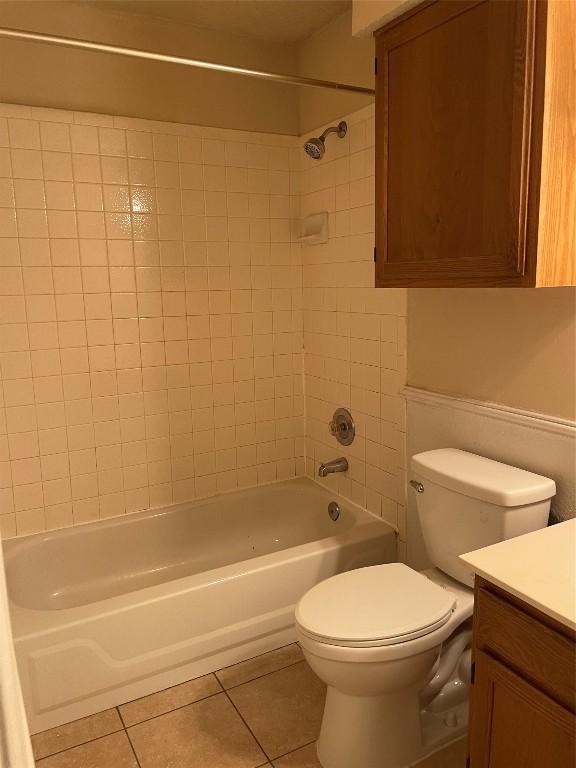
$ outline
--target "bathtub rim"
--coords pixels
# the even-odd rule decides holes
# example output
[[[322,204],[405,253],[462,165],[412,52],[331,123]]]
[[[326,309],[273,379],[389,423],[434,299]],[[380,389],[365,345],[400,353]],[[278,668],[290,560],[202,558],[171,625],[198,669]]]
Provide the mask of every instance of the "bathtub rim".
[[[390,526],[383,526],[377,522],[358,528],[356,540],[339,541],[328,553],[313,545],[309,554],[279,560],[272,558],[264,572],[252,570],[240,575],[238,579],[209,584],[199,591],[213,594],[215,588],[226,602],[233,594],[247,595],[255,587],[257,605],[232,617],[211,627],[197,627],[193,633],[178,631],[170,638],[154,639],[155,630],[149,619],[156,615],[156,605],[136,604],[134,621],[129,617],[124,625],[130,632],[111,640],[106,627],[118,625],[118,616],[95,616],[95,635],[90,622],[84,622],[84,626],[64,626],[54,632],[44,632],[17,640],[16,647],[30,706],[30,722],[34,732],[42,731],[193,679],[296,640],[294,624],[294,608],[301,595],[319,581],[344,570],[396,561],[396,539]],[[67,697],[68,702],[40,701],[36,698],[46,682],[59,688],[61,678],[68,675],[70,659],[58,670],[53,667],[60,654],[72,648],[87,645],[102,647],[105,667],[130,667],[132,671],[123,678],[102,683],[100,672],[91,665],[97,684]],[[178,600],[184,614],[194,623],[195,608],[187,597],[196,598],[188,592],[178,597],[169,592],[166,596],[168,606]],[[130,643],[135,631],[142,633],[141,617],[151,629],[151,642],[137,649]],[[129,642],[129,653],[118,656],[117,649],[123,647]],[[37,677],[44,667],[44,683]],[[267,573],[277,578],[268,580]],[[152,670],[147,666],[153,658]]]
[[[328,496],[341,501],[354,517],[353,525],[347,530],[280,550],[260,555],[166,581],[70,608],[50,609],[29,608],[16,602],[9,596],[9,602],[15,640],[22,641],[40,632],[45,633],[56,632],[65,627],[83,624],[102,616],[126,612],[135,607],[160,601],[171,595],[179,595],[215,582],[229,580],[249,571],[264,571],[274,563],[303,559],[320,550],[326,552],[341,548],[346,543],[352,543],[374,538],[377,529],[382,526],[380,534],[396,535],[397,531],[390,523],[366,509],[334,493],[308,478],[295,478],[290,480],[267,484],[267,486],[303,481],[306,486],[321,490]],[[86,530],[84,525],[7,540],[10,544],[4,555],[7,577],[9,581],[9,562],[44,537],[75,533],[77,528]],[[129,515],[135,522],[137,514],[142,518],[168,513],[180,508],[189,507],[189,502]],[[123,515],[85,524],[97,527],[113,527],[128,522]],[[228,492],[208,499],[215,503]],[[254,491],[260,488],[256,487],[247,490]]]
[[[133,523],[139,519],[161,517],[169,513],[181,511],[187,508],[192,509],[202,506],[213,505],[231,496],[253,493],[263,489],[275,488],[285,485],[301,486],[321,491],[340,500],[353,511],[357,511],[368,514],[378,520],[382,518],[350,499],[326,487],[307,475],[301,475],[296,477],[272,481],[249,487],[232,489],[212,495],[199,497],[187,501],[158,506],[97,519],[23,535],[0,539],[0,545],[3,549],[5,561],[12,556],[11,550],[27,544],[32,544],[41,539],[47,540],[57,536],[72,536],[77,533],[88,528],[104,527],[108,528],[119,527]],[[397,533],[397,528],[389,521],[384,521]]]

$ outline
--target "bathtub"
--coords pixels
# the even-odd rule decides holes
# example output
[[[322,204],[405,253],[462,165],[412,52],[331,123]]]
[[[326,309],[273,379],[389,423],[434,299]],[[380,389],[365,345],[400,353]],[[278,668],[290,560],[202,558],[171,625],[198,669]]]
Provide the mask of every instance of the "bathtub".
[[[395,531],[380,519],[340,498],[341,515],[334,523],[326,507],[336,497],[309,479],[301,478],[204,500],[7,541],[3,545],[16,654],[31,733],[35,733],[163,689],[294,641],[293,607],[302,594],[319,581],[344,570],[395,560]]]

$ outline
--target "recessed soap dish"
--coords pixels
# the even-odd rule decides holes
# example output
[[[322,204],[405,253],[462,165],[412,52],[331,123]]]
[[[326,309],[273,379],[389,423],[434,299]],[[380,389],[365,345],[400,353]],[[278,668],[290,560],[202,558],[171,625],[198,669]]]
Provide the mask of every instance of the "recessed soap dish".
[[[299,242],[310,245],[323,244],[328,242],[328,211],[324,211],[306,216],[302,221],[301,237],[299,238]]]

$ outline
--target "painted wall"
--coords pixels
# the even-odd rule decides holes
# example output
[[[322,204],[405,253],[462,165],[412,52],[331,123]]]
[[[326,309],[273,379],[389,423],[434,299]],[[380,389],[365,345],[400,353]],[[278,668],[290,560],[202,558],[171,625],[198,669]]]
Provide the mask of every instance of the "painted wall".
[[[351,36],[351,11],[337,17],[301,44],[298,51],[299,71],[302,75],[374,88],[374,42],[372,38],[358,39]],[[351,113],[373,103],[374,96],[306,88],[299,88],[300,133],[311,133],[315,127],[337,121],[340,115]]]
[[[202,125],[290,134],[299,134],[298,89],[292,86],[279,85],[242,77],[114,56],[76,51],[30,43],[0,40],[0,101],[171,121]],[[163,20],[102,10],[83,3],[24,0],[4,0],[0,5],[0,25],[55,34],[262,69],[291,73],[296,72],[298,64],[295,48],[173,23]]]
[[[298,212],[296,178],[302,152],[293,138],[44,109],[4,105],[0,109],[0,517],[4,536],[70,525],[304,473],[302,366],[301,258],[292,223]]]
[[[347,457],[351,468],[346,475],[335,474],[320,482],[378,514],[400,529],[401,552],[405,541],[404,472],[404,400],[400,393],[405,382],[406,352],[405,324],[406,291],[402,289],[374,289],[374,110],[372,106],[345,116],[349,126],[348,137],[331,141],[321,164],[303,157],[301,209],[303,216],[321,211],[329,211],[329,239],[327,244],[302,246],[305,369],[307,473],[315,478],[319,463],[341,456]],[[328,425],[336,408],[341,406],[351,409],[358,434],[350,448],[343,447],[329,434]]]
[[[374,97],[275,84],[237,76],[101,54],[82,52],[30,43],[0,40],[0,69],[11,76],[0,79],[0,101],[210,126],[296,135],[372,103]],[[341,15],[299,45],[277,44],[173,23],[165,20],[115,12],[85,4],[58,1],[6,0],[0,4],[0,25],[221,62],[234,65],[345,82],[374,87],[372,38],[358,39],[351,36],[352,11]]]
[[[576,288],[555,288],[551,289],[411,289],[408,293],[408,383],[413,386],[439,392],[498,403],[568,419],[576,419]]]
[[[352,35],[364,36],[372,34],[374,31],[403,13],[418,4],[422,0],[352,0]]]

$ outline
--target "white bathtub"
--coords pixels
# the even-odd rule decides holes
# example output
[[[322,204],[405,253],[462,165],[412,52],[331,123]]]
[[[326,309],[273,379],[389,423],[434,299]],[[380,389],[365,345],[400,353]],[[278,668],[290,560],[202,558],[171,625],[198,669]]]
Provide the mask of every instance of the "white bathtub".
[[[294,641],[293,608],[302,594],[319,581],[344,570],[395,560],[395,533],[385,522],[341,499],[341,516],[336,523],[329,518],[326,505],[335,497],[308,479],[296,479],[210,499],[5,542],[4,550],[16,653],[31,732],[35,733],[176,684]]]

